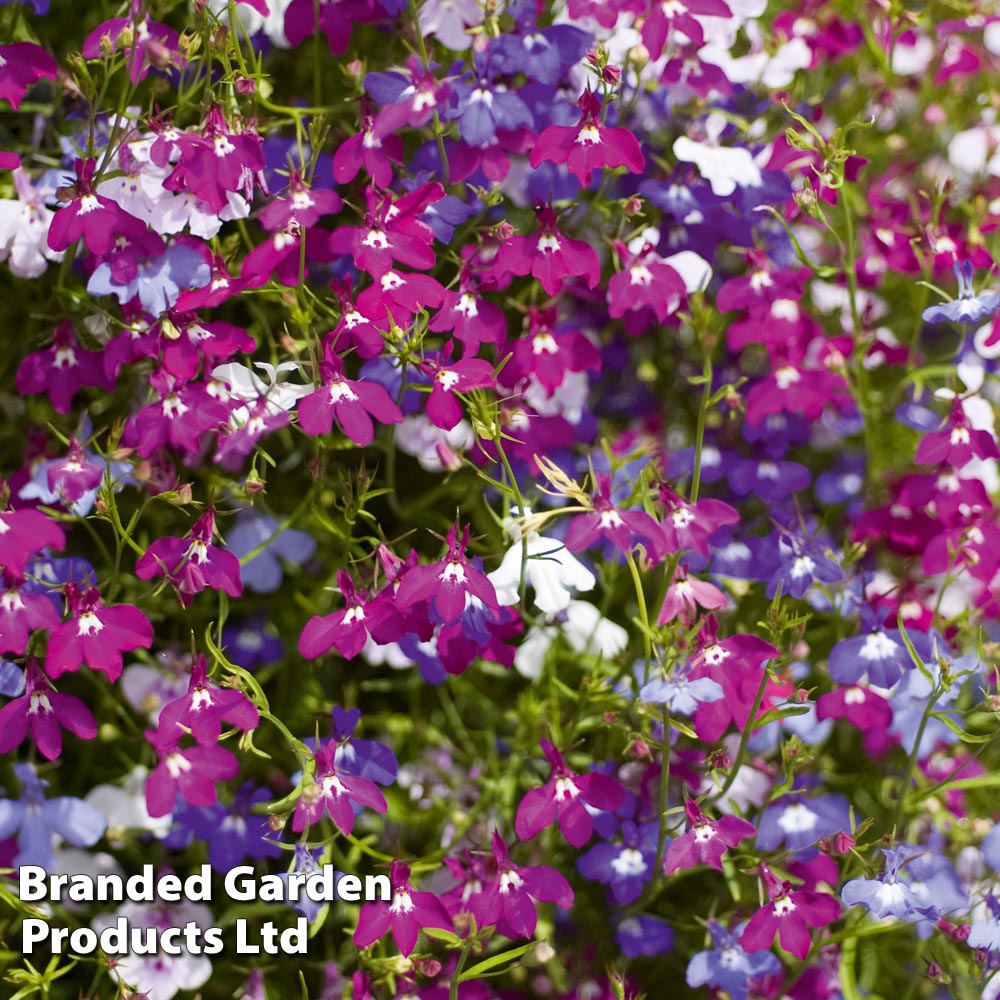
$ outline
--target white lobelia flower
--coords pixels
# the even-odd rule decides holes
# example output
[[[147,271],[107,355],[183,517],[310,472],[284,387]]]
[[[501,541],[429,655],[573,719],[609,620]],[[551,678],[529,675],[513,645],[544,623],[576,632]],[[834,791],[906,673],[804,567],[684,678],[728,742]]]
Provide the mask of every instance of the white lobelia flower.
[[[261,397],[266,397],[269,411],[272,415],[293,409],[301,398],[315,391],[314,385],[283,382],[278,380],[281,373],[290,371],[301,372],[301,366],[295,362],[284,362],[276,366],[263,362],[255,362],[253,366],[264,372],[268,379],[267,383],[248,366],[235,362],[218,366],[212,371],[213,378],[228,384],[231,398],[245,401],[249,403],[255,402]],[[242,426],[249,417],[249,408],[240,406],[232,414],[232,424],[237,427]]]
[[[733,194],[737,186],[759,186],[762,182],[761,170],[750,151],[741,147],[728,147],[719,145],[718,140],[726,124],[725,118],[717,113],[708,114],[705,124],[706,142],[696,142],[686,136],[680,136],[673,145],[674,154],[680,161],[693,163],[697,166],[703,178],[709,182],[715,195],[725,197]]]
[[[625,629],[603,617],[595,606],[584,601],[570,600],[565,612],[565,622],[531,627],[515,656],[514,665],[521,675],[534,680],[540,676],[549,647],[561,631],[567,643],[574,652],[610,658],[621,652],[627,645],[628,637]]]
[[[567,609],[572,599],[572,591],[585,592],[596,587],[596,577],[565,546],[560,540],[530,532],[526,537],[527,561],[525,568],[526,581],[534,590],[536,607],[548,614],[554,614]],[[487,576],[496,591],[499,603],[505,607],[518,602],[523,552],[520,529],[512,523],[507,530],[516,542],[506,553],[499,567]],[[526,508],[525,513],[530,515],[530,510]]]

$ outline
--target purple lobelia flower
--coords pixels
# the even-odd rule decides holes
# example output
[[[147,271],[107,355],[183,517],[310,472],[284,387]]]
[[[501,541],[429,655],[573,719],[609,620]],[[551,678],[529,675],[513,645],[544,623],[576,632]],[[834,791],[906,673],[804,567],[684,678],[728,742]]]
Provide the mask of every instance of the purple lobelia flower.
[[[740,938],[740,943],[745,950],[753,951],[768,948],[777,936],[782,948],[801,959],[806,958],[811,946],[810,927],[823,927],[840,917],[841,907],[836,897],[826,892],[793,890],[791,883],[780,881],[762,861],[760,865],[760,873],[768,892],[770,902],[757,911],[747,924]]]
[[[781,969],[781,963],[777,957],[767,950],[744,949],[739,938],[744,925],[738,925],[731,933],[712,918],[708,923],[714,947],[710,950],[699,952],[692,957],[687,968],[686,981],[690,987],[712,986],[726,991],[733,1000],[748,1000],[751,981],[778,973]]]
[[[525,868],[514,865],[509,856],[507,845],[498,832],[494,830],[492,843],[497,872],[489,884],[470,900],[470,910],[475,917],[478,928],[496,925],[497,932],[509,938],[532,938],[537,924],[537,914],[533,902],[552,902],[566,910],[573,905],[573,890],[563,875],[554,868],[543,866]]]
[[[522,126],[529,127],[533,126],[533,118],[530,110],[520,96],[493,82],[493,75],[486,56],[478,53],[474,56],[475,70],[478,78],[475,84],[457,81],[452,85],[457,102],[451,116],[452,120],[457,121],[461,138],[472,147],[484,146],[494,139],[498,128],[510,131]]]
[[[367,948],[385,934],[391,927],[393,937],[401,953],[408,957],[416,945],[420,929],[428,927],[452,931],[453,923],[443,904],[433,893],[415,890],[409,882],[410,868],[404,863],[393,860],[390,871],[390,879],[393,895],[391,902],[376,901],[367,903],[362,907],[352,940],[357,948]]]
[[[390,747],[376,740],[369,740],[355,737],[353,733],[361,716],[360,709],[347,710],[335,705],[332,710],[333,727],[332,738],[336,743],[335,764],[341,772],[366,778],[383,785],[390,785],[395,782],[398,771],[398,763]]]
[[[228,533],[230,551],[242,560],[246,559],[240,570],[245,586],[257,593],[272,593],[280,587],[283,575],[281,559],[300,564],[311,558],[316,548],[316,541],[306,532],[290,528],[267,515],[244,508],[237,517],[236,523]]]
[[[768,584],[766,592],[768,598],[774,598],[780,584],[782,593],[797,598],[802,598],[813,582],[836,583],[843,579],[844,574],[841,566],[828,557],[817,540],[802,538],[794,535],[782,533],[778,540],[779,566]]]
[[[549,741],[542,739],[540,744],[551,765],[550,780],[544,785],[529,791],[520,802],[515,819],[515,831],[522,840],[530,839],[556,821],[567,840],[573,847],[580,848],[592,837],[593,822],[587,808],[615,811],[625,802],[625,790],[619,782],[597,771],[580,776],[568,768],[561,754]]]
[[[789,851],[798,851],[811,846],[819,840],[847,830],[850,824],[850,808],[845,796],[831,795],[809,800],[799,793],[784,796],[766,808],[758,821],[757,849],[763,851],[776,850],[782,843]]]
[[[877,879],[856,878],[846,882],[841,893],[842,899],[847,906],[863,905],[876,918],[892,917],[910,922],[936,915],[933,907],[924,906],[917,900],[908,884],[900,878],[900,868],[916,856],[910,847],[881,849],[886,861],[886,868]]]
[[[627,916],[618,925],[615,936],[623,955],[629,958],[638,958],[642,956],[653,956],[670,952],[674,943],[674,933],[672,927],[665,921],[653,916],[645,915]]]
[[[949,321],[972,324],[981,322],[1000,308],[1000,292],[996,291],[977,295],[971,286],[975,267],[971,261],[960,263],[956,260],[953,266],[959,289],[959,297],[954,301],[928,307],[922,312],[922,319],[927,323],[937,323]]]
[[[26,674],[25,693],[0,709],[0,754],[9,753],[25,739],[29,730],[40,753],[49,761],[59,757],[62,747],[62,728],[87,741],[96,737],[97,727],[93,714],[80,699],[56,691],[44,675],[34,658],[29,658]]]
[[[915,666],[898,628],[892,629],[884,628],[884,622],[889,613],[886,607],[875,610],[863,605],[860,610],[861,622],[866,632],[839,641],[831,650],[828,661],[830,676],[841,684],[854,684],[867,674],[870,683],[882,688],[890,688]],[[931,642],[925,633],[910,629],[907,633],[918,655],[926,662],[931,659]]]
[[[303,842],[298,842],[295,846],[293,867],[291,871],[280,873],[279,877],[285,884],[287,896],[287,887],[290,879],[294,878],[300,886],[313,874],[319,871],[318,861],[323,851],[322,847],[311,852]],[[291,902],[291,906],[302,914],[311,922],[315,920],[324,903],[313,900],[309,893],[299,891],[297,901]]]
[[[72,797],[44,798],[44,789],[50,784],[37,776],[35,769],[30,763],[13,764],[13,771],[22,784],[21,800],[0,799],[0,841],[17,834],[18,854],[14,859],[14,866],[37,865],[52,871],[54,864],[51,844],[53,833],[77,847],[91,847],[104,835],[106,821],[100,812],[81,800]]]
[[[266,788],[255,788],[252,783],[245,783],[236,791],[231,806],[217,805],[186,810],[184,816],[187,826],[201,839],[207,841],[209,862],[215,870],[224,874],[247,858],[256,859],[281,857],[283,853],[279,846],[268,839],[274,836],[266,816],[255,815],[250,811],[254,805],[272,799],[271,793]]]
[[[578,858],[577,869],[586,877],[609,885],[616,902],[624,906],[637,900],[654,873],[657,842],[658,824],[654,821],[638,825],[629,819],[622,824],[622,844],[601,843],[597,845]]]
[[[681,869],[691,867],[699,863],[704,863],[722,871],[722,857],[725,852],[756,832],[754,824],[735,816],[723,816],[717,821],[709,820],[694,800],[689,799],[684,803],[689,829],[671,842],[664,856],[663,871],[668,875]]]

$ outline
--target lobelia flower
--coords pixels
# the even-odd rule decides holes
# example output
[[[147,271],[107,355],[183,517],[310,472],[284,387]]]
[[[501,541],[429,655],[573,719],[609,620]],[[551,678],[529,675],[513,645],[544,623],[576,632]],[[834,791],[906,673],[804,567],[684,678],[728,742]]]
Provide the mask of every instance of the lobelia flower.
[[[549,617],[552,623],[533,625],[518,647],[514,660],[514,666],[521,675],[535,681],[541,676],[548,651],[560,634],[575,653],[610,659],[622,652],[628,644],[628,635],[625,629],[602,616],[597,608],[587,602],[570,600],[565,610]]]
[[[259,720],[258,709],[242,691],[217,687],[208,683],[206,658],[200,653],[192,666],[188,690],[185,695],[166,704],[160,711],[157,724],[158,734],[165,738],[175,735],[179,738],[185,733],[190,734],[200,745],[215,745],[220,739],[223,720],[236,728],[246,731],[255,729]]]
[[[638,825],[631,820],[624,820],[621,830],[622,845],[603,843],[594,847],[577,859],[576,867],[583,876],[609,885],[616,902],[621,905],[627,905],[637,900],[654,873],[658,832],[658,822],[652,821]]]
[[[33,593],[25,586],[24,576],[5,567],[2,572],[2,583],[3,589],[0,593],[0,653],[22,654],[26,651],[31,630],[42,629],[51,632],[59,627],[60,619],[58,612],[49,597]]]
[[[374,438],[373,416],[380,425],[401,423],[404,416],[381,384],[365,380],[352,380],[345,377],[342,360],[333,352],[326,351],[318,368],[323,387],[303,397],[298,403],[298,424],[307,434],[318,436],[330,433],[335,419],[350,440],[362,447],[370,445]]]
[[[120,236],[129,241],[141,241],[147,234],[146,224],[124,211],[116,202],[94,191],[93,178],[96,171],[96,160],[92,158],[85,161],[77,158],[75,165],[77,176],[73,199],[56,212],[50,224],[48,236],[49,249],[59,252],[64,251],[81,238],[92,253],[103,255],[111,253],[116,247],[116,240]]]
[[[557,224],[557,216],[549,204],[535,209],[540,228],[531,236],[512,236],[498,248],[489,272],[499,281],[512,274],[522,276],[530,274],[537,278],[548,295],[556,295],[568,279],[583,278],[591,290],[600,282],[600,263],[593,247],[584,241],[570,239],[561,233]]]
[[[246,782],[236,791],[231,806],[217,805],[206,807],[196,807],[186,810],[179,819],[198,837],[208,843],[208,861],[217,872],[226,873],[248,858],[252,860],[283,857],[284,851],[269,839],[275,835],[269,824],[267,816],[255,815],[251,812],[253,806],[270,800],[273,796],[267,788],[255,788],[252,783]]]
[[[601,367],[600,352],[592,341],[576,329],[557,329],[558,314],[556,309],[541,309],[530,307],[526,321],[527,333],[509,346],[512,356],[502,373],[503,382],[517,388],[519,381],[534,376],[550,396],[563,383],[567,372],[599,371]]]
[[[151,648],[154,629],[144,614],[136,607],[126,604],[108,607],[102,604],[98,588],[89,585],[81,591],[73,583],[66,583],[64,591],[71,618],[52,632],[46,652],[45,670],[50,677],[56,678],[64,673],[77,670],[84,662],[92,669],[103,671],[111,682],[117,680],[122,671],[122,652],[140,648]]]
[[[316,550],[316,541],[309,533],[289,527],[290,521],[280,522],[268,515],[245,507],[238,513],[235,524],[228,533],[230,551],[242,561],[241,574],[245,586],[256,593],[274,593],[281,585],[284,573],[282,560],[302,565],[312,557]]]
[[[429,600],[432,618],[444,624],[455,623],[465,611],[470,598],[479,598],[492,621],[499,621],[501,616],[496,592],[492,583],[468,558],[465,551],[469,540],[469,526],[464,527],[461,541],[458,536],[458,524],[453,524],[447,536],[448,553],[444,559],[429,565],[415,565],[404,573],[395,596],[396,604],[403,607]]]
[[[739,940],[740,945],[750,952],[770,947],[776,937],[783,949],[801,959],[805,959],[811,948],[810,927],[824,927],[840,917],[841,907],[837,898],[827,892],[793,890],[791,883],[780,881],[763,862],[760,862],[760,873],[771,901],[756,912],[747,924]]]
[[[581,95],[578,102],[582,117],[578,125],[574,127],[552,125],[542,131],[531,151],[530,164],[535,169],[543,162],[565,163],[570,173],[578,177],[584,186],[589,185],[593,172],[605,168],[626,167],[630,173],[642,173],[645,161],[637,139],[627,128],[607,128],[600,122],[601,102],[588,88]]]
[[[304,628],[299,641],[299,649],[304,657],[314,658],[323,654],[334,646],[344,659],[353,659],[359,654],[370,637],[369,628],[375,628],[387,619],[393,610],[390,604],[383,600],[369,600],[363,592],[358,594],[348,573],[342,570],[337,573],[337,586],[345,600],[345,608],[326,616],[313,616]]]
[[[518,867],[510,859],[507,844],[496,830],[492,837],[493,852],[497,868],[496,874],[481,892],[471,897],[469,907],[479,928],[495,925],[498,933],[512,939],[533,937],[537,924],[536,902],[553,902],[564,910],[573,906],[573,890],[563,875],[550,866]]]
[[[596,474],[598,493],[592,500],[593,510],[588,513],[577,514],[570,521],[566,534],[565,546],[572,551],[580,551],[600,543],[607,543],[623,554],[628,554],[641,544],[650,556],[655,559],[660,531],[660,525],[643,510],[617,510],[609,498],[610,480],[602,474]]]
[[[928,307],[922,312],[922,319],[927,323],[937,323],[951,321],[971,324],[981,322],[1000,308],[1000,292],[992,292],[976,295],[972,285],[974,266],[970,260],[960,263],[956,260],[953,266],[959,289],[959,297],[951,302]]]
[[[467,358],[449,364],[450,352],[447,347],[440,360],[426,360],[418,363],[420,369],[432,379],[432,387],[426,410],[428,417],[434,425],[446,431],[452,430],[462,420],[463,410],[454,393],[495,387],[492,363],[481,359]]]
[[[26,737],[29,730],[40,753],[48,760],[54,760],[60,755],[62,747],[62,728],[87,741],[96,737],[97,728],[94,716],[82,701],[75,697],[57,692],[44,676],[34,657],[28,659],[26,674],[26,685],[24,694],[0,708],[0,754],[11,753]]]
[[[766,591],[767,598],[773,598],[781,586],[781,593],[797,598],[802,598],[811,585],[817,580],[824,583],[837,583],[845,577],[842,568],[825,554],[818,541],[814,539],[805,539],[782,531],[778,541],[779,566],[769,582]]]
[[[730,933],[714,919],[710,919],[708,924],[714,949],[695,953],[687,966],[686,981],[690,987],[712,986],[727,992],[733,1000],[748,1000],[751,981],[777,974],[782,968],[780,960],[769,951],[761,949],[745,950],[740,939],[745,924],[737,925]]]
[[[363,949],[369,947],[390,929],[397,946],[404,957],[409,956],[415,947],[421,928],[432,928],[453,931],[453,921],[439,898],[433,893],[415,890],[409,881],[410,867],[401,861],[393,861],[390,870],[390,881],[393,893],[391,902],[377,901],[367,902],[362,906],[352,940],[355,946]]]
[[[639,692],[639,698],[642,702],[666,705],[672,713],[690,716],[700,704],[718,701],[724,697],[724,690],[717,682],[708,677],[690,678],[687,670],[675,670],[668,679],[658,678],[644,685]]]
[[[637,916],[629,916],[619,922],[616,930],[615,939],[624,956],[628,958],[639,958],[643,956],[653,956],[669,952],[673,947],[675,938],[673,928],[665,921],[657,917],[641,914]]]
[[[763,851],[773,851],[783,844],[790,851],[799,851],[812,845],[822,838],[828,838],[848,830],[850,825],[850,808],[846,798],[841,795],[828,795],[810,800],[799,794],[785,795],[768,806],[758,819],[757,849]]]
[[[884,623],[889,613],[888,608],[873,609],[863,604],[860,609],[861,622],[866,630],[864,634],[849,637],[836,643],[829,654],[828,667],[831,677],[841,684],[855,684],[867,675],[869,682],[879,688],[889,689],[915,666],[898,628],[886,629]],[[907,634],[916,652],[926,662],[932,658],[930,636],[911,628]]]
[[[334,2],[327,0],[291,0],[285,11],[284,33],[290,47],[296,47],[306,38],[317,34],[321,31],[327,35],[329,49],[333,55],[340,56],[347,52],[354,23],[367,23],[387,18],[387,11],[378,0],[341,0]]]
[[[716,111],[707,116],[704,127],[705,142],[695,142],[685,134],[676,139],[673,145],[673,152],[678,160],[695,164],[704,179],[710,183],[714,195],[721,197],[732,196],[738,187],[760,187],[762,180],[761,170],[753,155],[746,148],[721,146],[718,141],[727,125],[725,118]]]
[[[15,111],[19,108],[20,103],[28,89],[43,78],[55,79],[59,71],[58,65],[54,58],[40,46],[30,42],[18,42],[13,44],[0,46],[0,99],[7,99]]]
[[[73,396],[84,386],[93,386],[110,393],[114,388],[114,381],[105,374],[101,352],[85,350],[79,344],[69,321],[59,323],[54,332],[52,345],[46,349],[26,355],[18,367],[15,383],[18,392],[23,394],[46,393],[55,410],[63,415],[70,412]]]
[[[22,787],[20,800],[0,799],[0,841],[17,834],[18,853],[13,860],[14,866],[37,865],[49,871],[53,870],[52,835],[55,834],[75,847],[92,847],[103,835],[107,826],[101,813],[80,799],[69,797],[46,799],[43,792],[50,782],[39,778],[33,765],[25,763],[14,763],[13,770]]]
[[[961,399],[956,398],[953,404],[947,428],[927,433],[920,442],[914,460],[915,464],[948,465],[960,470],[974,458],[983,460],[1000,458],[1000,449],[989,430],[972,428]]]
[[[231,597],[241,596],[243,589],[238,558],[231,552],[211,544],[215,529],[215,512],[210,507],[195,523],[187,536],[163,538],[153,543],[137,561],[135,571],[140,579],[147,580],[163,575],[176,588],[182,604],[189,608],[194,595],[208,587],[224,591]]]
[[[7,573],[19,578],[32,556],[46,548],[62,549],[65,544],[65,538],[62,530],[57,523],[41,512],[33,509],[0,511],[0,563]]]
[[[236,757],[222,746],[197,744],[184,748],[179,745],[186,734],[174,722],[168,727],[159,726],[156,731],[146,731],[145,737],[161,759],[146,781],[146,807],[150,817],[157,818],[170,814],[175,806],[178,794],[191,806],[213,806],[217,801],[216,783],[232,780],[239,772],[239,763]]]
[[[21,278],[37,278],[45,272],[48,262],[60,262],[64,253],[51,250],[47,243],[48,231],[54,212],[45,205],[44,190],[41,186],[35,188],[24,171],[18,167],[13,174],[18,200],[0,200],[0,260],[8,260],[11,273]]]
[[[687,628],[694,624],[699,608],[710,610],[725,608],[728,602],[725,594],[713,584],[688,575],[687,567],[681,564],[676,569],[657,618],[657,625],[662,626],[678,618]]]
[[[881,849],[886,861],[886,868],[877,879],[856,878],[845,883],[841,892],[844,903],[851,907],[862,904],[877,919],[889,917],[914,922],[935,913],[933,907],[922,906],[913,894],[909,886],[900,879],[900,868],[916,856],[910,848],[904,846],[899,848]]]
[[[722,857],[725,852],[756,832],[754,825],[748,821],[727,814],[716,821],[709,820],[700,809],[694,799],[687,799],[684,804],[689,829],[671,842],[664,856],[663,865],[664,874],[669,875],[681,869],[703,863],[722,871]]]
[[[850,723],[863,732],[888,730],[892,722],[892,708],[887,700],[881,695],[867,688],[856,685],[848,685],[820,696],[817,700],[817,716],[818,720],[846,718]]]
[[[632,310],[650,308],[661,324],[679,307],[687,294],[687,285],[679,272],[657,254],[650,243],[644,243],[635,255],[620,241],[615,241],[615,248],[622,261],[622,270],[612,275],[608,283],[608,316],[619,319]]]
[[[387,188],[392,181],[393,165],[402,161],[404,152],[401,137],[392,133],[381,135],[376,133],[375,121],[370,102],[365,98],[361,99],[361,126],[359,132],[347,138],[335,151],[333,161],[334,176],[338,184],[349,184],[363,167],[373,184],[379,188]],[[423,17],[425,8],[421,8],[421,17]]]
[[[476,147],[484,146],[494,139],[497,128],[512,131],[520,127],[533,127],[533,117],[530,110],[521,97],[500,85],[491,82],[497,67],[491,72],[487,56],[477,52],[473,58],[477,80],[474,85],[457,80],[452,87],[457,100],[449,118],[458,123],[460,136],[468,145]]]
[[[625,790],[619,782],[597,771],[582,775],[577,774],[568,768],[561,754],[549,741],[542,739],[540,745],[551,766],[550,779],[546,784],[525,794],[518,807],[515,820],[515,831],[521,840],[531,839],[554,822],[558,822],[560,829],[568,842],[579,850],[593,835],[593,822],[587,808],[615,811],[625,802]]]
[[[322,819],[324,812],[328,813],[336,826],[342,833],[350,834],[355,822],[354,802],[384,814],[388,807],[384,796],[375,783],[367,778],[338,771],[335,766],[336,745],[328,743],[314,753],[315,770],[313,783],[306,785],[296,803],[292,827],[297,832],[301,832],[308,826],[314,825]]]

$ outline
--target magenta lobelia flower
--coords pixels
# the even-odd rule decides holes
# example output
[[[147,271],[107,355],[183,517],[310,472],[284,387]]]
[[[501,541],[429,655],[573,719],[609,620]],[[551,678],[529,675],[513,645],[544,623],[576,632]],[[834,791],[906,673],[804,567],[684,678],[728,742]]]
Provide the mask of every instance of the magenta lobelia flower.
[[[190,606],[194,595],[208,587],[225,591],[230,597],[239,597],[243,589],[239,561],[233,553],[211,544],[214,532],[214,510],[209,508],[196,522],[186,537],[169,537],[155,541],[137,561],[135,573],[140,579],[149,580],[157,576],[164,575],[177,590],[184,607]]]
[[[0,654],[6,653],[23,654],[27,647],[30,632],[35,629],[45,629],[50,632],[58,628],[60,623],[59,615],[49,598],[43,595],[29,593],[23,589],[24,579],[21,574],[4,568],[2,575],[3,589],[0,593]]]
[[[760,871],[771,901],[756,912],[747,924],[740,939],[740,945],[748,952],[769,948],[777,935],[782,948],[801,959],[805,959],[811,947],[810,927],[822,927],[836,920],[841,915],[841,904],[833,894],[815,891],[793,891],[791,883],[780,881],[762,861]]]
[[[122,670],[122,652],[140,648],[148,648],[152,645],[153,629],[147,618],[138,608],[127,604],[107,607],[102,604],[98,587],[87,587],[81,592],[73,583],[67,583],[64,589],[71,616],[70,620],[60,625],[51,635],[46,653],[45,670],[52,679],[78,669],[84,662],[93,669],[103,671],[111,681],[117,680]]]
[[[551,765],[550,779],[546,784],[527,793],[519,804],[515,821],[515,831],[522,840],[530,839],[556,821],[567,840],[573,847],[580,848],[590,840],[593,832],[593,822],[587,808],[615,812],[625,802],[625,789],[616,780],[596,771],[581,775],[569,770],[561,754],[549,741],[542,739],[540,744]]]
[[[537,168],[542,162],[565,163],[571,173],[578,177],[584,186],[589,185],[592,173],[605,167],[625,167],[632,173],[641,173],[646,162],[636,137],[627,128],[607,128],[600,120],[601,102],[589,89],[581,94],[578,103],[581,113],[581,121],[574,127],[552,125],[542,131],[531,152],[530,161],[532,167]]]
[[[734,816],[724,816],[716,821],[709,820],[691,798],[684,802],[688,825],[687,832],[673,840],[664,855],[663,870],[667,875],[700,863],[707,864],[722,872],[721,858],[729,848],[735,847],[738,843],[756,833],[756,829],[752,823]]]
[[[171,725],[172,734],[161,730],[145,732],[147,739],[160,756],[160,761],[147,778],[145,794],[147,812],[154,818],[168,815],[173,811],[178,793],[190,806],[212,806],[217,800],[216,782],[232,780],[239,773],[239,762],[233,754],[218,745],[206,746],[198,744],[185,748],[179,746],[185,734],[175,726]]]
[[[47,478],[49,489],[61,497],[66,504],[70,505],[76,502],[85,494],[97,488],[103,479],[106,465],[88,460],[79,441],[74,436],[69,443],[67,455],[63,458],[52,462],[47,469]]]
[[[380,938],[391,928],[393,937],[401,953],[408,957],[416,945],[420,929],[428,927],[452,931],[453,923],[441,901],[433,893],[415,890],[409,882],[410,869],[407,864],[393,860],[390,871],[390,879],[393,895],[392,902],[374,901],[363,905],[353,937],[353,944],[359,948],[367,948]]]
[[[584,241],[570,239],[559,231],[556,214],[548,204],[535,209],[540,228],[531,236],[513,236],[500,246],[493,261],[491,273],[499,280],[510,274],[522,276],[530,274],[537,278],[548,295],[555,295],[568,279],[583,278],[589,288],[594,288],[600,280],[600,263],[593,247]]]
[[[29,88],[43,78],[55,79],[58,73],[58,65],[53,57],[40,46],[29,42],[18,42],[13,44],[0,46],[0,99],[7,99],[15,111]]]
[[[258,709],[245,694],[237,690],[221,688],[209,683],[207,677],[207,662],[204,655],[199,655],[193,664],[189,689],[186,695],[169,703],[162,709],[158,718],[158,732],[166,738],[174,734],[179,738],[187,732],[201,745],[214,745],[219,741],[223,721],[244,731],[255,729],[259,720]]]
[[[573,890],[563,875],[550,866],[518,867],[510,860],[507,844],[496,830],[491,841],[498,871],[490,883],[470,899],[469,906],[479,928],[495,925],[498,933],[513,939],[533,936],[537,923],[536,902],[553,902],[566,910],[573,905]]]
[[[403,415],[383,386],[371,381],[349,379],[344,376],[342,360],[328,350],[320,364],[320,374],[324,384],[322,388],[302,398],[297,409],[299,425],[306,433],[316,436],[330,433],[335,418],[349,439],[360,446],[368,446],[374,438],[373,416],[380,424],[402,423]]]
[[[94,386],[110,392],[114,387],[114,381],[106,375],[101,352],[86,350],[80,346],[69,322],[62,322],[55,329],[52,343],[49,347],[25,356],[18,368],[15,385],[19,393],[47,393],[56,412],[66,414],[70,412],[73,395],[83,386]]]
[[[299,649],[303,656],[314,658],[327,652],[333,645],[344,659],[352,659],[359,654],[367,641],[370,629],[381,623],[392,612],[391,603],[381,600],[369,601],[367,595],[357,592],[349,575],[341,569],[337,576],[337,585],[345,599],[345,607],[329,615],[312,617],[303,630],[299,643]]]
[[[127,213],[117,202],[95,192],[93,180],[96,169],[95,158],[86,160],[76,159],[77,180],[74,199],[54,215],[49,228],[48,245],[54,251],[64,251],[81,238],[93,254],[110,254],[116,248],[116,238],[120,235],[131,241],[140,241],[147,232],[146,224]]]
[[[26,738],[29,728],[40,753],[48,760],[54,760],[60,755],[62,747],[62,728],[87,741],[96,737],[97,728],[95,718],[85,704],[78,698],[57,692],[45,677],[33,656],[28,660],[25,693],[0,709],[0,754],[10,753]]]
[[[469,527],[465,527],[460,542],[458,538],[458,525],[452,525],[447,538],[448,553],[445,558],[431,565],[415,565],[405,573],[396,593],[396,604],[402,607],[421,601],[430,601],[433,615],[443,624],[453,623],[463,614],[470,598],[478,598],[493,621],[500,621],[500,611],[494,586],[481,571],[472,565],[465,552],[469,537]]]
[[[446,347],[444,358],[439,361],[420,363],[421,369],[432,378],[432,390],[427,405],[427,414],[432,423],[443,430],[451,430],[460,422],[464,413],[454,393],[495,386],[492,366],[488,361],[474,358],[465,358],[452,364],[446,363],[451,354]]]
[[[375,121],[370,101],[366,98],[361,99],[361,127],[359,132],[347,138],[334,153],[333,162],[334,176],[338,184],[349,184],[363,167],[376,187],[386,188],[391,184],[393,173],[393,164],[401,162],[404,154],[402,139],[396,134],[378,134],[375,129]]]
[[[606,542],[624,554],[631,553],[636,546],[642,544],[650,558],[656,559],[660,541],[660,526],[649,514],[640,510],[618,510],[609,499],[610,485],[609,477],[598,474],[597,479],[598,494],[593,497],[593,511],[576,515],[571,519],[566,535],[566,547],[571,551],[577,552]]]
[[[315,771],[313,783],[306,785],[296,803],[292,827],[297,833],[320,821],[326,811],[342,834],[350,834],[354,826],[355,816],[352,804],[357,803],[371,808],[380,813],[385,813],[388,807],[385,797],[373,781],[359,776],[337,773],[334,763],[337,746],[332,741],[314,753]]]
[[[32,555],[47,547],[61,550],[64,546],[65,539],[61,528],[41,511],[29,510],[0,511],[0,564],[11,574],[19,577]]]

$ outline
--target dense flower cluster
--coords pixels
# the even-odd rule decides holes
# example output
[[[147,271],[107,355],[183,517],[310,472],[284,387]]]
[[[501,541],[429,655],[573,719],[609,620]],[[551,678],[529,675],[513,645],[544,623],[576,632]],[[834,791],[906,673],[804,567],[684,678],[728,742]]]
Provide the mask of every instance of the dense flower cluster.
[[[899,5],[737,0],[574,0],[553,4],[459,0],[0,0],[0,305],[7,327],[0,378],[0,865],[71,873],[248,865],[289,878],[324,865],[388,873],[391,901],[273,904],[274,919],[308,918],[312,948],[302,963],[169,954],[26,963],[8,949],[0,963],[18,998],[92,995],[394,999],[656,998],[667,981],[728,998],[1000,997],[999,778],[1000,458],[995,421],[1000,350],[998,90],[1000,17],[984,2],[906,13]],[[164,903],[121,908],[137,926],[232,925],[239,910]],[[119,914],[52,904],[53,919],[102,929]]]

